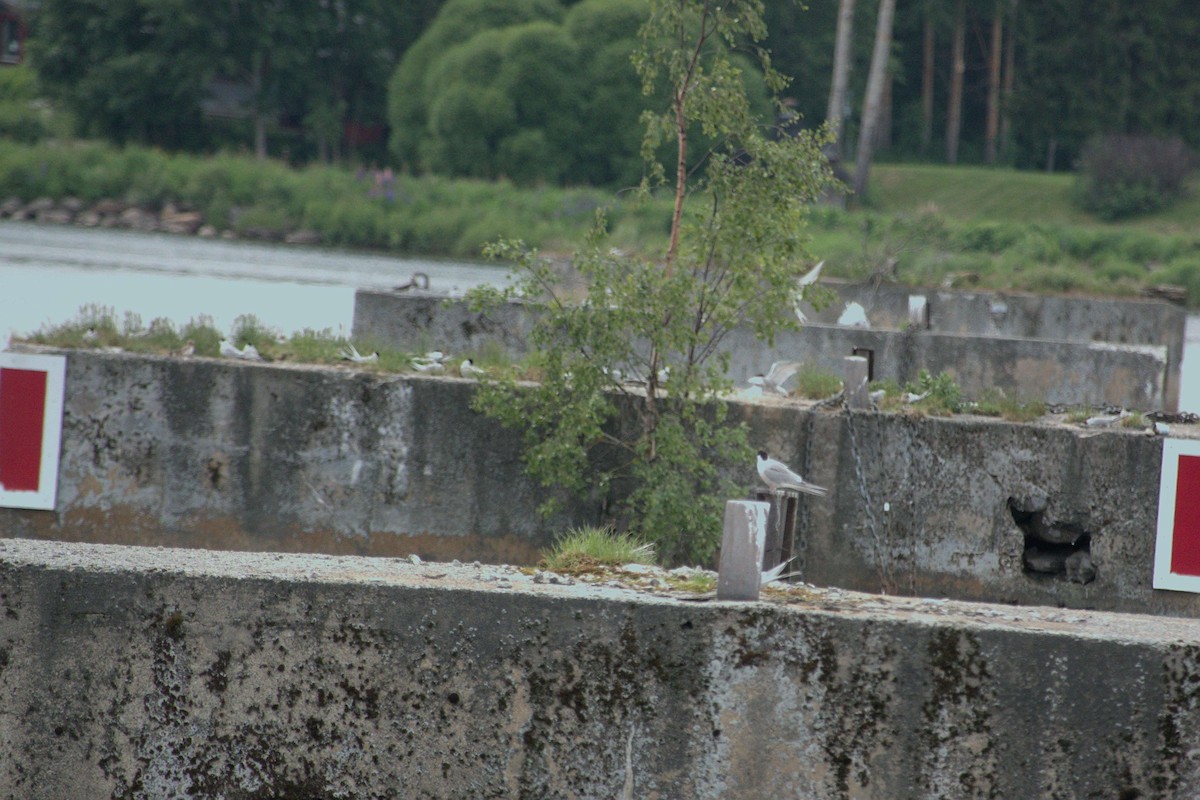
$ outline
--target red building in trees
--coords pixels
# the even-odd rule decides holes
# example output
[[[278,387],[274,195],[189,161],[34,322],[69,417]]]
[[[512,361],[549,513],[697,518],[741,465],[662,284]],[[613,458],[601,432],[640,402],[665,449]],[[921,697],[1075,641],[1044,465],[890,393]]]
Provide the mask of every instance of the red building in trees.
[[[23,15],[20,8],[16,4],[0,0],[0,65],[16,65],[22,62],[24,51],[24,42],[26,34],[26,28]]]

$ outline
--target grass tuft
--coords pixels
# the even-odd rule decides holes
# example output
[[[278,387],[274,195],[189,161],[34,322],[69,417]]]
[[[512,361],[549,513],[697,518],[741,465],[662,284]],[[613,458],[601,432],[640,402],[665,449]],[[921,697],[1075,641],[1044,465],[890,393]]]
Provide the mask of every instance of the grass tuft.
[[[657,563],[653,544],[644,542],[629,534],[619,534],[607,527],[584,526],[575,528],[560,536],[551,549],[543,554],[542,565],[547,569],[558,572],[586,572],[603,566],[614,567],[632,563],[652,565]]]

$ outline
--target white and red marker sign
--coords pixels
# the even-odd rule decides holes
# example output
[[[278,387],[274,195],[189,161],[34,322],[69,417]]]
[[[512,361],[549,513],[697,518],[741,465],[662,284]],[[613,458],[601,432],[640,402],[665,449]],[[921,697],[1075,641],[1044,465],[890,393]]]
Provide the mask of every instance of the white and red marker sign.
[[[61,436],[66,360],[64,356],[36,355],[0,352],[0,507],[54,510]]]
[[[1163,444],[1153,585],[1157,589],[1200,592],[1200,440],[1165,439]]]

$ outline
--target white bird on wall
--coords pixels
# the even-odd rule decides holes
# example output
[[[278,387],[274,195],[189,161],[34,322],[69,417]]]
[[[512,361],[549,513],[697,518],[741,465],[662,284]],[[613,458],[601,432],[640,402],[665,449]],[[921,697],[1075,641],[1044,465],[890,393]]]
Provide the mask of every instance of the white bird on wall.
[[[800,492],[820,497],[824,496],[828,493],[827,489],[807,481],[803,477],[791,470],[788,466],[777,460],[769,458],[765,450],[759,450],[757,456],[757,468],[759,476],[772,492],[783,490]]]
[[[263,360],[256,348],[251,344],[247,343],[241,350],[233,345],[226,339],[221,339],[219,346],[219,354],[223,357],[233,358],[242,360],[257,361]]]
[[[465,378],[477,378],[486,374],[485,370],[479,367],[475,366],[472,359],[468,358],[462,361],[459,368],[460,375]]]
[[[378,361],[379,357],[378,351],[365,356],[358,352],[352,343],[348,343],[346,347],[341,351],[341,358],[355,363],[368,363]]]
[[[824,264],[823,260],[798,280],[798,289],[795,295],[794,302],[794,310],[798,319],[801,323],[805,323],[807,319],[802,309],[801,305],[804,299],[804,292],[807,287],[816,283],[821,273]]]
[[[783,385],[788,382],[802,366],[801,362],[791,361],[776,361],[771,365],[770,369],[766,375],[756,375],[747,380],[750,385],[759,387],[766,391],[783,396],[787,396],[788,392]]]

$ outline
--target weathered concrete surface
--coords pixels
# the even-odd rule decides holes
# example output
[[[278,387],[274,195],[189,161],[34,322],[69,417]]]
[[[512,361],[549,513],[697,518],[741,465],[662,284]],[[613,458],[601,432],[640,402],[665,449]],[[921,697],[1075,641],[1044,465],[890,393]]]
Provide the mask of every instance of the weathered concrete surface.
[[[922,295],[927,300],[929,329],[935,332],[1073,341],[1103,341],[1115,343],[1166,345],[1177,363],[1184,343],[1187,308],[1161,300],[1032,294],[1012,291],[974,291],[900,286],[885,284],[875,287],[866,284],[822,282],[836,292],[841,300],[820,311],[805,312],[811,322],[834,325],[846,302],[860,302],[873,327],[900,330],[908,327],[909,296]]]
[[[799,360],[840,375],[842,358],[863,347],[874,352],[872,379],[893,379],[901,383],[915,382],[921,370],[951,373],[969,398],[1000,388],[1011,397],[1065,404],[1117,405],[1143,410],[1176,410],[1178,403],[1178,375],[1181,362],[1184,318],[1181,310],[1164,303],[1150,304],[1150,311],[1128,312],[1148,304],[1107,302],[1114,307],[1102,318],[1099,300],[1083,302],[1077,309],[1068,298],[1058,298],[1057,312],[1036,313],[1032,301],[1011,305],[1026,311],[1011,314],[1017,333],[1042,328],[1062,336],[1018,337],[1012,332],[960,331],[953,319],[965,320],[972,312],[989,318],[986,297],[955,302],[951,330],[860,329],[812,322],[797,332],[781,332],[769,348],[748,331],[734,330],[722,341],[722,349],[732,354],[730,377],[737,382],[766,371],[774,360]],[[354,337],[414,352],[431,348],[458,353],[476,353],[492,349],[517,357],[524,355],[531,318],[523,307],[512,303],[484,313],[470,311],[463,302],[438,297],[359,290],[355,295]],[[1162,310],[1171,323],[1155,329],[1148,320],[1153,309]],[[1088,315],[1114,321],[1108,326],[1081,323],[1073,334],[1074,324]],[[1114,341],[1085,338],[1084,333],[1103,334],[1112,333]],[[1161,331],[1163,340],[1152,338]]]
[[[797,360],[840,376],[844,357],[870,350],[871,380],[893,380],[901,385],[916,383],[922,370],[934,375],[947,371],[968,398],[981,398],[991,391],[1001,390],[1010,398],[1068,405],[1109,405],[1149,411],[1167,408],[1168,365],[1166,348],[1162,346],[1057,341],[946,334],[915,330],[904,332],[809,324],[799,331],[778,334],[773,348],[766,348],[747,331],[732,331],[722,344],[734,354],[730,376],[737,382],[768,371],[774,360]]]
[[[706,798],[1191,798],[1200,782],[1200,651],[1191,621],[909,600],[816,590],[784,603],[686,603],[622,589],[543,585],[519,575],[497,590],[484,569],[347,557],[219,553],[0,540],[0,798],[205,798],[615,798]]]
[[[927,596],[1200,616],[1197,595],[1152,589],[1162,440],[1136,431],[1112,431],[1097,435],[1062,425],[1020,425],[980,418],[924,419],[859,412],[814,415],[803,448],[779,449],[796,464],[807,462],[806,478],[833,488],[829,502],[804,502],[811,516],[802,529],[804,579],[823,585]],[[1094,580],[1074,583],[1069,575],[1031,572],[1023,561],[1031,546],[1043,551],[1077,551],[1095,567]],[[1035,538],[1020,523],[1021,512],[1039,514],[1044,528]]]
[[[572,506],[566,516],[543,521],[534,511],[547,492],[522,476],[517,436],[469,410],[470,383],[461,380],[404,378],[329,368],[260,366],[210,360],[69,352],[57,505],[53,514],[0,510],[2,535],[230,549],[328,552],[377,555],[417,553],[447,559],[471,553],[470,559],[528,564],[570,520],[587,519],[587,512]]]
[[[546,493],[523,476],[518,437],[469,410],[472,381],[372,374],[345,369],[259,365],[70,351],[59,489],[54,512],[0,509],[0,536],[225,549],[395,555],[530,564],[557,533],[573,525],[602,522],[605,497],[575,504],[547,521],[534,512]],[[823,409],[781,401],[732,405],[731,414],[749,424],[751,441],[832,491],[827,499],[803,498],[799,505],[801,566],[806,580],[820,585],[991,601],[1200,616],[1200,596],[1151,588],[1162,440],[1141,431],[1088,429],[1060,424],[1015,424],[975,417],[944,419]],[[1094,579],[1027,569],[1029,547],[1088,559]],[[760,485],[752,460],[731,476],[749,491]],[[1037,514],[1046,543],[1031,538],[1017,517]],[[1174,434],[1200,435],[1195,426],[1175,426]]]

